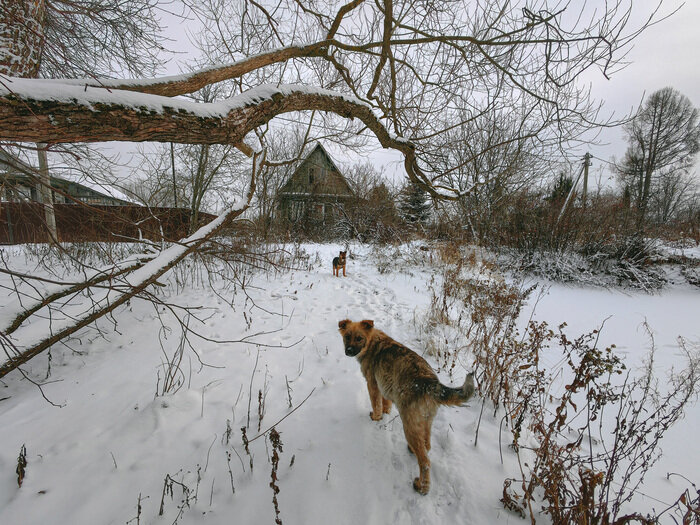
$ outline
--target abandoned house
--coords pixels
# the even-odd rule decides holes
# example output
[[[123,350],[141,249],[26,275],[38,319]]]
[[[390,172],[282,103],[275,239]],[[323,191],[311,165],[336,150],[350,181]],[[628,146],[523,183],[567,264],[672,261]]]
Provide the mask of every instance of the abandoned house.
[[[301,162],[297,168],[278,193],[277,198],[278,203],[276,216],[278,220],[306,227],[321,226],[334,224],[342,214],[342,208],[352,202],[355,198],[354,192],[323,146],[319,143],[314,148]]]
[[[36,169],[0,149],[0,200],[7,202],[22,202],[33,201],[37,202],[41,200],[38,177]],[[53,202],[71,204],[78,202],[94,205],[130,205],[131,203],[127,201],[89,187],[83,184],[60,177],[51,174],[50,180],[52,188]]]

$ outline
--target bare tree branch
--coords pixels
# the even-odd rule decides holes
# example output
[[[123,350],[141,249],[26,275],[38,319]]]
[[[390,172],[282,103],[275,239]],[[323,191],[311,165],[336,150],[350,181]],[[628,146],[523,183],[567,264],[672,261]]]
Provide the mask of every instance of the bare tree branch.
[[[34,89],[37,81],[22,79],[4,80],[0,93],[0,133],[11,141],[43,141],[49,143],[119,141],[150,141],[198,144],[238,144],[253,129],[266,123],[276,116],[289,112],[315,110],[335,113],[345,118],[361,120],[377,138],[383,147],[398,150],[405,155],[405,167],[410,178],[438,198],[457,198],[458,192],[432,183],[419,167],[413,144],[389,133],[365,102],[327,90],[309,89],[304,86],[263,86],[233,98],[228,103],[196,104],[140,94],[107,92],[101,89],[82,90],[76,87],[60,85],[62,95],[58,96],[44,83],[39,85],[44,89]]]

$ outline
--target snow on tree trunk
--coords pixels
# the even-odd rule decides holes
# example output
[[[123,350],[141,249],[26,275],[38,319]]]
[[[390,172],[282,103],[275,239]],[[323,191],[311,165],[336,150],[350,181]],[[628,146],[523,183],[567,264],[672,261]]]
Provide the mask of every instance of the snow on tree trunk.
[[[45,0],[4,0],[0,5],[0,74],[19,77],[34,78],[38,76],[44,41],[43,21],[45,13]]]
[[[0,6],[0,74],[18,77],[33,78],[38,77],[44,43],[44,26],[45,4],[44,0],[4,0]],[[47,158],[44,144],[38,144],[39,150],[38,154],[41,176],[39,189],[41,200],[45,207],[46,223],[50,241],[54,242],[58,240]]]

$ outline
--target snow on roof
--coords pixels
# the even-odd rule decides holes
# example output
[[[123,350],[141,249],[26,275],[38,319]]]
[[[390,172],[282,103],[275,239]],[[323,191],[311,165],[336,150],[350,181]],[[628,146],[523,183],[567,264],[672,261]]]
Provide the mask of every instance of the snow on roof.
[[[120,200],[130,203],[137,204],[132,198],[126,195],[114,186],[110,184],[108,180],[102,181],[98,180],[95,178],[81,174],[75,174],[71,172],[56,171],[52,174],[52,178],[57,178],[83,186],[98,193]]]
[[[75,174],[69,171],[58,169],[50,169],[50,175],[52,179],[77,184],[102,195],[127,202],[134,203],[133,199],[127,196],[106,181],[100,181],[95,178],[82,174]],[[11,168],[12,164],[19,167],[19,175],[27,175],[32,174],[39,177],[38,168],[0,148],[0,172],[5,171],[5,168]]]

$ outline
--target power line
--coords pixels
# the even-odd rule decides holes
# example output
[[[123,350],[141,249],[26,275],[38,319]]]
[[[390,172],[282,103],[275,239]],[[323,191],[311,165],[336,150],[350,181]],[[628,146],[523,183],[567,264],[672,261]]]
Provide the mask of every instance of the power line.
[[[590,157],[602,162],[603,162],[613,167],[616,167],[616,164],[607,160],[601,158],[594,155],[591,155]]]

